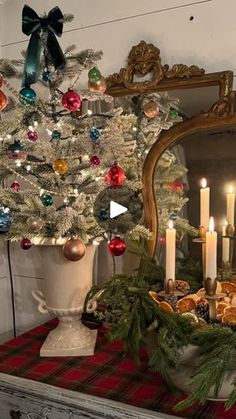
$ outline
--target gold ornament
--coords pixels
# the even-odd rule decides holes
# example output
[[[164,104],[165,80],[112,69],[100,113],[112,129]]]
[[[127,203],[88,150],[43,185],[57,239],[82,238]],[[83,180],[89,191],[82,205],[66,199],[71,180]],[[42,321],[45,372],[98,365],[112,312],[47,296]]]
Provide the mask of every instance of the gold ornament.
[[[143,107],[143,110],[145,114],[148,118],[154,118],[158,115],[159,111],[159,108],[157,103],[153,101],[149,101],[151,102],[147,102]]]
[[[104,93],[106,90],[106,81],[104,77],[100,77],[102,78],[96,83],[89,80],[88,83],[88,87],[90,91],[91,92],[95,92]]]
[[[62,159],[58,159],[54,161],[52,165],[55,172],[61,175],[65,174],[68,170],[69,167],[66,161]]]
[[[63,254],[65,257],[66,258],[71,261],[78,261],[83,258],[84,254],[85,256],[86,248],[83,242],[79,239],[75,239],[71,238],[65,244],[63,248]]]
[[[27,220],[27,224],[29,228],[32,232],[36,232],[41,230],[43,226],[44,222],[43,221],[40,217],[31,217]]]

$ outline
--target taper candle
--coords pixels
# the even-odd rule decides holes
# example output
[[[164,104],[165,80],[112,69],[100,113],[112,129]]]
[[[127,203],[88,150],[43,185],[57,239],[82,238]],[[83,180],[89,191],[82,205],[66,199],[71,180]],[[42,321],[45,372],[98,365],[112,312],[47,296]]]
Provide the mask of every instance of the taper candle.
[[[227,221],[230,225],[234,226],[234,220],[235,202],[235,194],[233,191],[232,185],[231,187],[230,185],[227,195]]]
[[[173,221],[171,219],[168,224],[168,228],[166,230],[166,279],[165,288],[167,283],[168,279],[172,279],[174,281],[175,281],[175,277],[176,247],[176,230],[173,225]]]
[[[210,218],[209,227],[209,231],[206,232],[206,278],[215,279],[216,279],[217,275],[217,232],[214,231],[214,221],[213,217]]]
[[[207,230],[209,226],[209,219],[210,201],[210,189],[211,188],[207,187],[207,182],[205,178],[204,177],[201,181],[200,198],[200,226],[204,226]]]

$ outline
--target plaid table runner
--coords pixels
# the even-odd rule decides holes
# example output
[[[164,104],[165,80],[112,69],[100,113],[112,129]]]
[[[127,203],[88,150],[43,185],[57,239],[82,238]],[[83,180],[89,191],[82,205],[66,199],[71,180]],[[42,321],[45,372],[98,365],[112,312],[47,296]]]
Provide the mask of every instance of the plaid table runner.
[[[39,353],[40,348],[48,333],[57,324],[57,320],[52,320],[0,346],[0,372],[49,384],[71,390],[89,394],[164,413],[190,419],[236,419],[236,406],[227,412],[224,411],[224,404],[219,402],[208,402],[203,406],[195,405],[186,411],[176,414],[172,408],[180,399],[176,399],[167,389],[159,374],[151,372],[147,369],[147,357],[144,351],[141,352],[141,366],[136,366],[132,358],[124,355],[122,342],[111,343],[107,341],[104,330],[100,328],[95,355],[90,357],[60,357],[40,358]]]

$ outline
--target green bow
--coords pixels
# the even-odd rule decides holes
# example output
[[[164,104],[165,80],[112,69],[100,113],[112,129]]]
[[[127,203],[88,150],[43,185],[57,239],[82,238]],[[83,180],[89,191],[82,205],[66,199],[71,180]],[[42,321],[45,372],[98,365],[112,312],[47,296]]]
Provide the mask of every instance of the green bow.
[[[25,5],[22,12],[22,32],[28,36],[31,35],[28,47],[26,53],[24,70],[23,81],[22,85],[27,87],[36,82],[39,77],[40,63],[40,59],[42,44],[41,33],[46,34],[46,43],[47,55],[49,62],[53,64],[56,70],[61,69],[65,66],[65,58],[55,35],[55,34],[60,37],[62,35],[63,27],[63,15],[59,7],[55,7],[49,11],[48,16],[43,17],[39,17],[33,9],[26,5]]]

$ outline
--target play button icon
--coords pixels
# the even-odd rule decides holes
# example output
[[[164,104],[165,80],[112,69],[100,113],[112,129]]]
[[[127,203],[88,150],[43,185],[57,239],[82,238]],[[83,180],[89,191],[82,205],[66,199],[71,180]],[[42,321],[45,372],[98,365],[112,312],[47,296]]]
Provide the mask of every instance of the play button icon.
[[[128,211],[128,208],[114,201],[110,201],[110,217],[111,219],[115,218],[120,215],[123,214]]]

